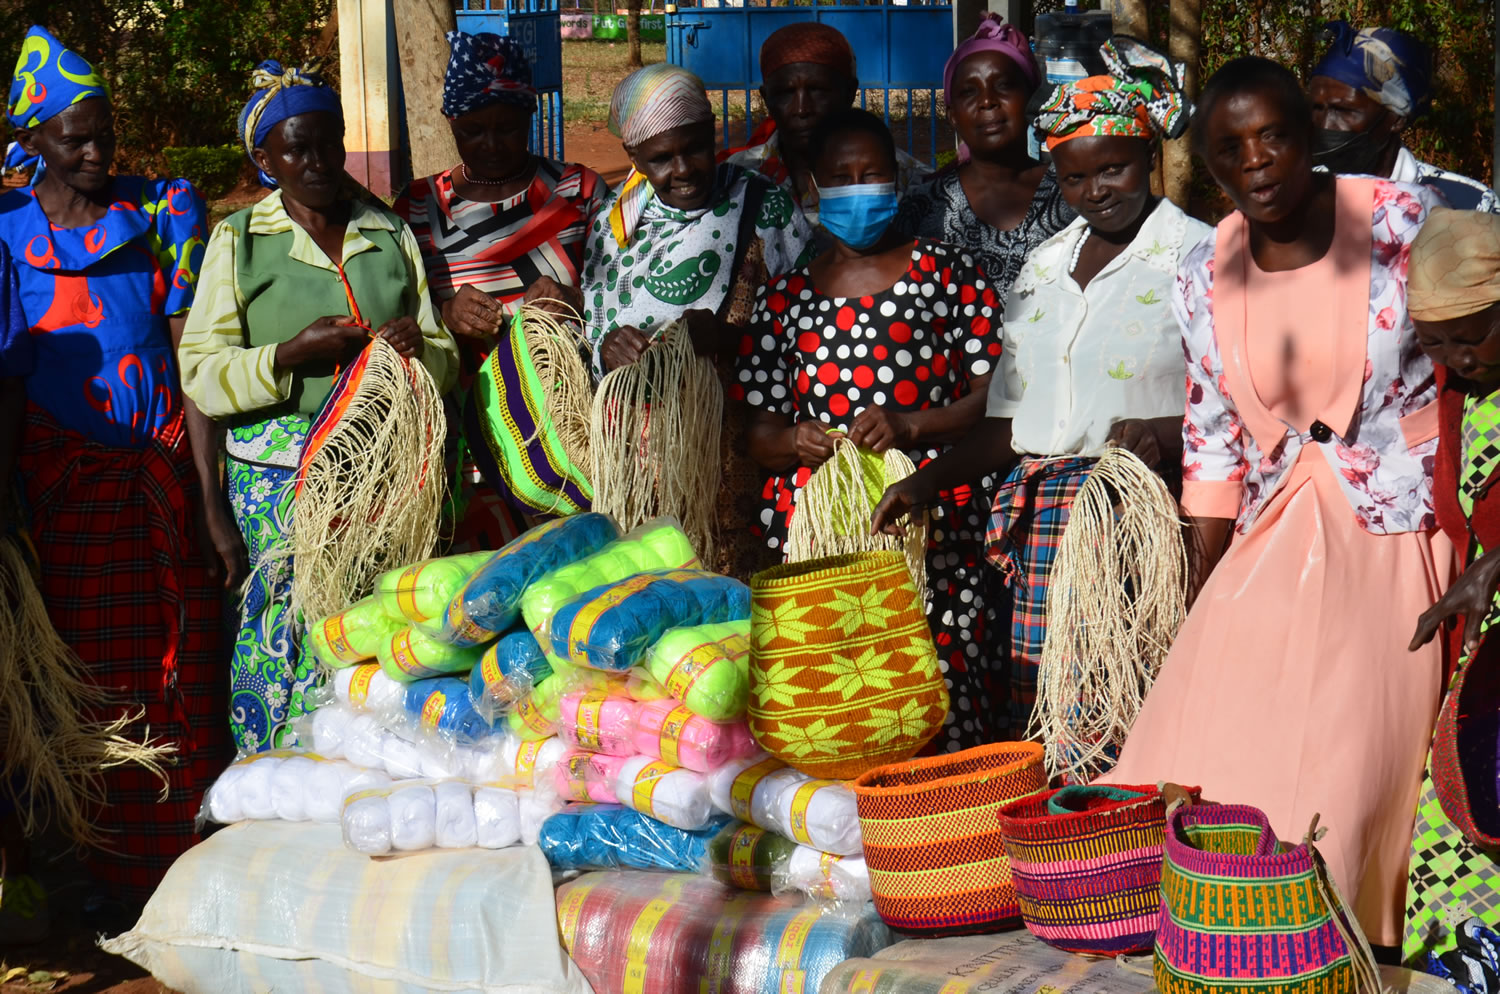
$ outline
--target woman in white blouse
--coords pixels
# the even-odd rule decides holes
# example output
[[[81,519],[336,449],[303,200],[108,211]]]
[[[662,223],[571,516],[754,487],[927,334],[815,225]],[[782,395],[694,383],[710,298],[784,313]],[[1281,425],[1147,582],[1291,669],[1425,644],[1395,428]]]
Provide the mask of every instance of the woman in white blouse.
[[[1038,120],[1065,197],[1080,217],[1032,252],[1012,290],[1005,309],[1001,356],[989,389],[986,417],[945,455],[887,490],[874,515],[874,529],[895,532],[895,520],[944,491],[1008,469],[994,498],[986,554],[1005,574],[1013,594],[1010,653],[1011,723],[1024,727],[1029,719],[1045,632],[1048,574],[1074,496],[1106,445],[1124,445],[1152,466],[1173,467],[1180,463],[1186,386],[1180,333],[1169,304],[1179,260],[1212,230],[1149,190],[1160,138],[1182,133],[1190,110],[1180,96],[1177,72],[1163,57],[1131,39],[1115,38],[1102,49],[1112,73],[1057,87]]]

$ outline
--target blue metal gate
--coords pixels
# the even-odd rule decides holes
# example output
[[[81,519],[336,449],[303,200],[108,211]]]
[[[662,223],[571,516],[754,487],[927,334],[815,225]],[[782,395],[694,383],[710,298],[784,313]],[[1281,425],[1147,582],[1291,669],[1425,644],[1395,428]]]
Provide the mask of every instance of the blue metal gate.
[[[730,0],[698,0],[707,6],[667,6],[667,61],[694,71],[711,91],[719,91],[720,119],[726,147],[746,142],[753,131],[752,111],[758,104],[760,46],[772,32],[793,22],[817,20],[841,31],[855,50],[861,87],[860,105],[879,111],[907,151],[928,162],[935,162],[939,152],[954,147],[942,95],[942,68],[952,49],[952,4],[946,0],[916,0],[877,2],[862,0],[800,0],[797,6],[772,5],[776,0],[738,0],[737,6],[723,5]]]
[[[533,152],[560,161],[564,156],[562,85],[561,18],[558,0],[454,0],[456,27],[469,34],[488,32],[515,38],[525,49],[532,68],[534,83],[539,92],[538,111],[533,120],[530,148]]]

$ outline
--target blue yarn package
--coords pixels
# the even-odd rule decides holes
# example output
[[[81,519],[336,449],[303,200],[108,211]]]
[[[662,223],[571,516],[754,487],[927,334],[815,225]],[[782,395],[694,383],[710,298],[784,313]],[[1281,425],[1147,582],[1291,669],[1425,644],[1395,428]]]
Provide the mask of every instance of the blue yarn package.
[[[553,670],[535,637],[529,631],[521,630],[504,636],[488,648],[472,669],[469,679],[469,693],[476,709],[490,722],[507,713],[539,683],[552,675]]]
[[[551,571],[591,555],[621,535],[613,518],[606,514],[586,512],[537,525],[499,550],[477,569],[448,604],[443,640],[459,646],[483,645],[513,626],[520,613],[520,597],[531,583]]]
[[[618,582],[594,587],[562,605],[554,615],[550,631],[551,649],[556,655],[580,666],[611,672],[622,672],[644,661],[652,646],[670,629],[681,626],[695,626],[750,618],[750,588],[738,580],[699,569],[648,570]]]
[[[491,724],[478,710],[471,699],[468,683],[462,679],[450,677],[438,677],[413,682],[404,686],[402,704],[407,720],[419,726],[421,731],[427,734],[436,733],[462,744],[473,744],[488,737],[493,731]]]
[[[537,842],[554,870],[621,869],[671,870],[687,872],[700,870],[706,857],[709,842],[730,819],[726,816],[715,817],[707,827],[692,831],[674,828],[623,806],[604,804],[574,805],[549,817],[542,826]]]

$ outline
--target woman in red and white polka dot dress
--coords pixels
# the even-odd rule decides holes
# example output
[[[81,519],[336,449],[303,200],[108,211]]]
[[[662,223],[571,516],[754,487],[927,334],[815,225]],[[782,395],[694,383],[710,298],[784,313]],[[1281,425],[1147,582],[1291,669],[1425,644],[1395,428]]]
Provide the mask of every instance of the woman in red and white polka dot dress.
[[[1000,351],[998,297],[973,259],[960,249],[927,240],[907,238],[880,224],[880,196],[895,174],[894,144],[881,121],[862,111],[851,111],[830,122],[814,169],[824,205],[836,203],[841,189],[864,202],[849,222],[837,212],[820,220],[838,242],[810,265],[780,276],[762,289],[741,347],[734,393],[755,411],[750,434],[751,457],[768,470],[754,527],[774,551],[782,552],[801,487],[830,454],[827,431],[845,431],[854,442],[878,452],[898,446],[919,466],[934,459],[982,415],[992,367]],[[951,694],[951,714],[938,748],[953,750],[1009,737],[998,608],[1003,593],[998,575],[982,558],[988,507],[981,492],[967,488],[945,494],[931,507],[928,561],[928,617]],[[861,248],[849,242],[871,240]]]

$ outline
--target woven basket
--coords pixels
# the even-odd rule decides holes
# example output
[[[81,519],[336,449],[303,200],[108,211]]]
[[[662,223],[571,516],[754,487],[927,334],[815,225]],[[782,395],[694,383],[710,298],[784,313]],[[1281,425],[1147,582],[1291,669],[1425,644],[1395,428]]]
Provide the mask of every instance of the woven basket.
[[[1025,926],[1042,941],[1066,951],[1110,956],[1152,949],[1161,907],[1161,882],[1166,808],[1162,795],[1155,786],[1118,785],[1118,789],[1142,795],[1136,798],[1098,801],[1085,810],[1062,814],[1049,814],[1049,802],[1062,792],[1050,791],[1005,805],[998,814],[1005,847]]]
[[[1015,742],[989,745],[956,753],[884,766],[866,772],[854,784],[866,858],[877,911],[887,924],[900,931],[924,935],[957,935],[996,931],[1019,924],[1020,908],[1006,859],[997,814],[1002,805],[1045,789],[1048,782],[1042,765],[1043,747],[1037,743]]]
[[[1155,948],[1155,978],[1160,994],[1354,994],[1357,986],[1350,951],[1334,915],[1344,909],[1330,908],[1321,891],[1318,878],[1326,872],[1316,851],[1308,841],[1284,852],[1262,811],[1245,805],[1198,805],[1174,811],[1166,838],[1162,883],[1162,907]]]

